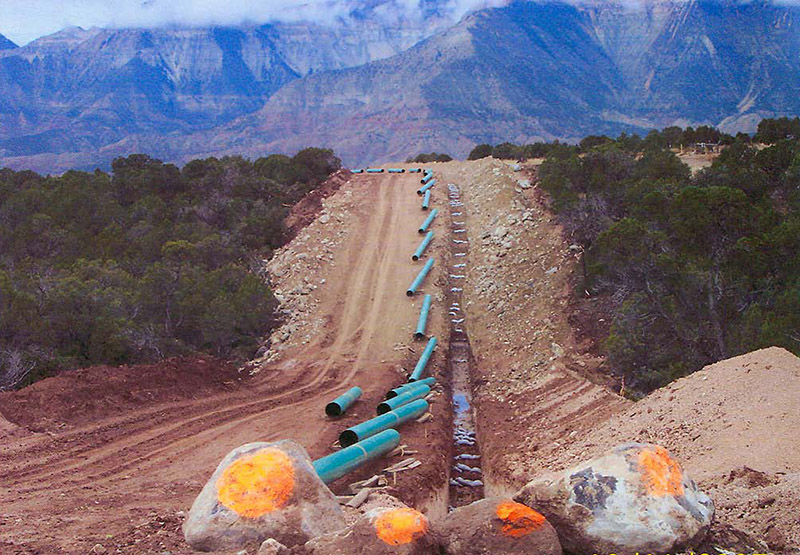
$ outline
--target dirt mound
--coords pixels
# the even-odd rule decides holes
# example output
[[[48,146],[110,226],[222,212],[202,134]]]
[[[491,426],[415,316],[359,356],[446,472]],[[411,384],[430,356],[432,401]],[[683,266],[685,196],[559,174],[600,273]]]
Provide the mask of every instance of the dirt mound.
[[[340,189],[342,185],[348,182],[352,174],[349,170],[339,170],[328,179],[318,188],[310,192],[306,195],[297,203],[292,208],[289,214],[285,220],[287,239],[293,239],[304,228],[313,221],[322,210],[323,206],[322,201],[331,196]]]
[[[22,390],[0,394],[0,412],[9,422],[38,432],[59,429],[65,426],[89,423],[116,413],[153,404],[198,398],[212,392],[236,388],[241,378],[235,367],[228,362],[212,357],[195,356],[168,359],[157,364],[115,367],[99,366],[63,372],[56,376],[38,382]],[[8,427],[0,424],[0,434]]]
[[[800,414],[796,411],[800,398],[800,359],[783,349],[773,347],[719,362],[655,392],[629,409],[612,418],[567,449],[551,466],[561,468],[624,441],[639,441],[656,443],[664,446],[679,459],[717,505],[717,527],[728,526],[744,531],[778,551],[793,546],[800,546],[800,525],[795,514],[800,502]]]

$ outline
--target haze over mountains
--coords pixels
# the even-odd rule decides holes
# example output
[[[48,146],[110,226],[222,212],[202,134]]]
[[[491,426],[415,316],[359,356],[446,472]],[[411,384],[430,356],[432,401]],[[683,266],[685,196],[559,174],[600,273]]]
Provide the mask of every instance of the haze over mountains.
[[[235,28],[181,29],[67,29],[20,47],[0,38],[0,165],[49,171],[105,166],[117,155],[143,151],[178,163],[197,156],[231,154],[254,156],[318,145],[334,148],[348,165],[385,161],[435,149],[463,157],[477,142],[573,140],[592,133],[644,132],[669,125],[713,124],[730,131],[753,130],[760,118],[800,113],[800,8],[784,4],[704,1],[647,1],[635,7],[617,2],[571,3],[521,1],[472,13],[452,27],[433,10],[423,26],[400,20],[391,25],[368,15],[330,27],[312,23],[285,23]]]

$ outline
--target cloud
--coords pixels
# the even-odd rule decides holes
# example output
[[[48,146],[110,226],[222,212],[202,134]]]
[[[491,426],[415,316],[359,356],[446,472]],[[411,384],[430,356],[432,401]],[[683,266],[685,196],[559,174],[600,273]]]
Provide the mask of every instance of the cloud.
[[[0,0],[0,32],[19,44],[24,44],[34,39],[70,26],[91,27],[140,27],[147,28],[171,25],[193,27],[217,25],[230,26],[246,23],[265,23],[273,21],[311,21],[328,25],[349,17],[354,10],[370,8],[374,16],[383,20],[392,19],[419,21],[423,16],[422,0],[396,0],[370,1],[360,0],[105,0]],[[454,22],[467,13],[484,7],[503,4],[507,0],[440,0],[437,11]]]

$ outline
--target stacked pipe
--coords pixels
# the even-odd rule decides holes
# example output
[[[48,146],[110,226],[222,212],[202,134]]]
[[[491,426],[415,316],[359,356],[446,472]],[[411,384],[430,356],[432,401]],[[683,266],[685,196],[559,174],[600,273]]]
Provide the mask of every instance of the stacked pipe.
[[[416,261],[421,257],[428,246],[432,240],[434,235],[432,231],[429,231],[418,247],[412,255],[412,260]]]
[[[422,354],[409,378],[409,382],[414,382],[419,380],[427,365],[432,355],[437,343],[437,337],[431,337],[428,342],[425,349]]]
[[[376,409],[377,414],[380,415],[387,413],[411,402],[416,400],[425,398],[430,393],[431,389],[428,385],[423,385],[416,388],[408,388],[397,395],[380,403]]]
[[[431,173],[425,173],[423,177],[420,181],[420,182],[423,186],[433,179],[433,176],[432,171]],[[430,171],[426,170],[426,172]]]
[[[344,430],[339,436],[340,444],[345,447],[352,445],[383,431],[400,425],[425,413],[428,409],[428,402],[423,399],[417,399],[373,418]]]
[[[424,195],[424,198],[422,204],[422,210],[425,211],[429,209],[430,202],[431,196],[431,191],[427,190]]]
[[[436,380],[434,377],[429,377],[413,382],[408,382],[397,387],[391,390],[386,393],[386,399],[390,399],[396,396],[400,393],[412,388],[418,387],[422,385],[426,385],[432,388],[435,384]]]
[[[365,463],[386,454],[399,445],[400,435],[395,429],[386,429],[378,433],[366,437],[361,441],[355,442],[341,450],[316,460],[312,464],[317,474],[325,484],[329,484]]]
[[[434,259],[432,258],[427,261],[425,265],[420,271],[412,283],[407,290],[406,293],[407,296],[413,296],[419,287],[422,283],[434,264]]]
[[[419,226],[418,232],[421,234],[426,232],[431,224],[434,220],[438,213],[438,209],[433,209],[429,215],[420,227]]]
[[[424,298],[414,336],[417,339],[421,339],[425,337],[425,330],[432,301],[432,297],[430,294],[426,294]]]

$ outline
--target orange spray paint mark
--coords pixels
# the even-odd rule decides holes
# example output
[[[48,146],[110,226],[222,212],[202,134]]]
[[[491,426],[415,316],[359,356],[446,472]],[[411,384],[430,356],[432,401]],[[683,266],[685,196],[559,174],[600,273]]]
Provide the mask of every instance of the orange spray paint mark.
[[[642,450],[638,456],[638,463],[645,487],[648,493],[655,496],[664,496],[668,495],[679,496],[684,494],[684,488],[682,482],[682,473],[679,463],[670,457],[668,452],[662,447]]]
[[[428,530],[428,520],[421,512],[408,508],[399,508],[397,509],[391,509],[383,512],[375,519],[374,524],[377,536],[388,545],[400,545],[407,544],[424,536]]]
[[[503,535],[514,538],[518,538],[523,537],[533,532],[542,526],[546,521],[545,517],[536,511],[522,504],[507,500],[499,503],[496,508],[496,514],[503,523],[501,531]]]
[[[225,469],[216,483],[219,502],[239,515],[250,518],[257,518],[282,507],[289,501],[294,489],[294,467],[289,457],[281,450],[274,448],[264,448],[236,460]]]

